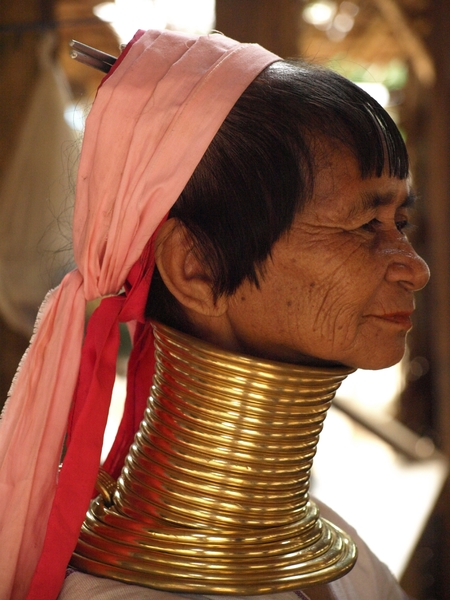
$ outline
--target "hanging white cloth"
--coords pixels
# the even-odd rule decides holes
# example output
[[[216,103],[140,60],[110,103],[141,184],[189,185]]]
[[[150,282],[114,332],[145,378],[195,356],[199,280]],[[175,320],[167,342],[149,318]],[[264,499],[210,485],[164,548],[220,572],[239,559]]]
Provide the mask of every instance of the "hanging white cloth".
[[[48,290],[58,284],[64,274],[72,268],[70,244],[73,201],[71,197],[70,182],[74,177],[79,149],[74,132],[65,121],[64,112],[71,99],[65,77],[53,58],[54,36],[46,33],[42,41],[40,60],[40,73],[36,84],[10,160],[0,184],[0,314],[11,328],[30,338],[38,309]]]

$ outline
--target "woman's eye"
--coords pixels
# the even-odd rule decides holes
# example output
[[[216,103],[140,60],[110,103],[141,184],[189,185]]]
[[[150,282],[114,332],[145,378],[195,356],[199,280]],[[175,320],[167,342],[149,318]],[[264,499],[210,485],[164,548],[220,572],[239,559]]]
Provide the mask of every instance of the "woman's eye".
[[[371,232],[375,232],[380,229],[382,222],[375,218],[370,221],[362,225],[361,228],[365,231]],[[403,218],[395,221],[395,226],[398,231],[402,233],[406,230],[411,228],[411,224],[407,218]]]
[[[396,227],[399,232],[403,232],[410,227],[410,224],[408,220],[406,219],[401,219],[403,220],[396,221],[395,226],[396,224]]]
[[[378,226],[382,223],[377,219],[375,218],[361,226],[361,230],[362,229],[366,231],[372,232],[376,230],[377,226]]]

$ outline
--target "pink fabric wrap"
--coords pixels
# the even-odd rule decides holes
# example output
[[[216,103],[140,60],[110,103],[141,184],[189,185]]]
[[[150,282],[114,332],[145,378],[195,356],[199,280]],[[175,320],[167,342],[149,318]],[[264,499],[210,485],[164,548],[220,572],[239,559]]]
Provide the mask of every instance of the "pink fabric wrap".
[[[149,31],[138,34],[117,68],[103,82],[88,118],[79,169],[73,231],[75,256],[78,268],[67,275],[58,288],[50,292],[41,309],[36,332],[16,376],[0,425],[0,600],[39,599],[50,600],[57,597],[95,482],[114,376],[119,339],[117,321],[138,322],[134,342],[132,394],[147,394],[139,375],[151,354],[151,338],[143,321],[143,311],[153,269],[152,236],[179,195],[232,106],[251,81],[278,57],[258,46],[240,44],[219,34],[201,37],[166,31]],[[100,304],[99,315],[92,317],[83,343],[86,301],[111,295]],[[69,443],[62,470],[57,473],[70,413]],[[127,398],[128,418],[134,428],[141,415],[132,414],[134,398]],[[119,457],[123,451],[123,439],[114,450]],[[111,457],[110,466],[117,467],[117,458]],[[117,295],[125,287],[126,295]]]

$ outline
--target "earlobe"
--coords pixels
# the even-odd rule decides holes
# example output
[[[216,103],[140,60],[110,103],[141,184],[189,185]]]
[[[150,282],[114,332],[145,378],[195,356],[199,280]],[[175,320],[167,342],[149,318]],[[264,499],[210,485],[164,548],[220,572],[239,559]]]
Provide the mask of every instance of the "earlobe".
[[[216,317],[225,313],[227,309],[227,298],[223,296],[214,301],[212,290],[212,280],[207,268],[197,258],[193,250],[194,244],[191,236],[186,229],[177,219],[170,218],[160,227],[155,244],[155,261],[161,276],[167,288],[178,301],[185,308],[205,316]]]

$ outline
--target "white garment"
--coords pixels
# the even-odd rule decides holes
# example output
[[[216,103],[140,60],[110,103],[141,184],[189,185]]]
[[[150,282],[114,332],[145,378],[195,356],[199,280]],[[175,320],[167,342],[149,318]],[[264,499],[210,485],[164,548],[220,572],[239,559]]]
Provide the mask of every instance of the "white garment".
[[[330,592],[339,600],[407,600],[407,596],[402,590],[386,566],[378,560],[352,528],[329,508],[315,500],[320,509],[321,515],[335,524],[351,535],[358,548],[358,560],[352,571],[340,579],[329,584]],[[100,578],[78,572],[74,572],[67,577],[58,600],[76,600],[88,598],[92,600],[239,600],[248,600],[249,596],[227,596],[183,594],[170,593]],[[299,600],[299,595],[295,592],[286,592],[260,596],[252,596],[251,600]],[[308,597],[308,591],[305,587],[304,594]]]

